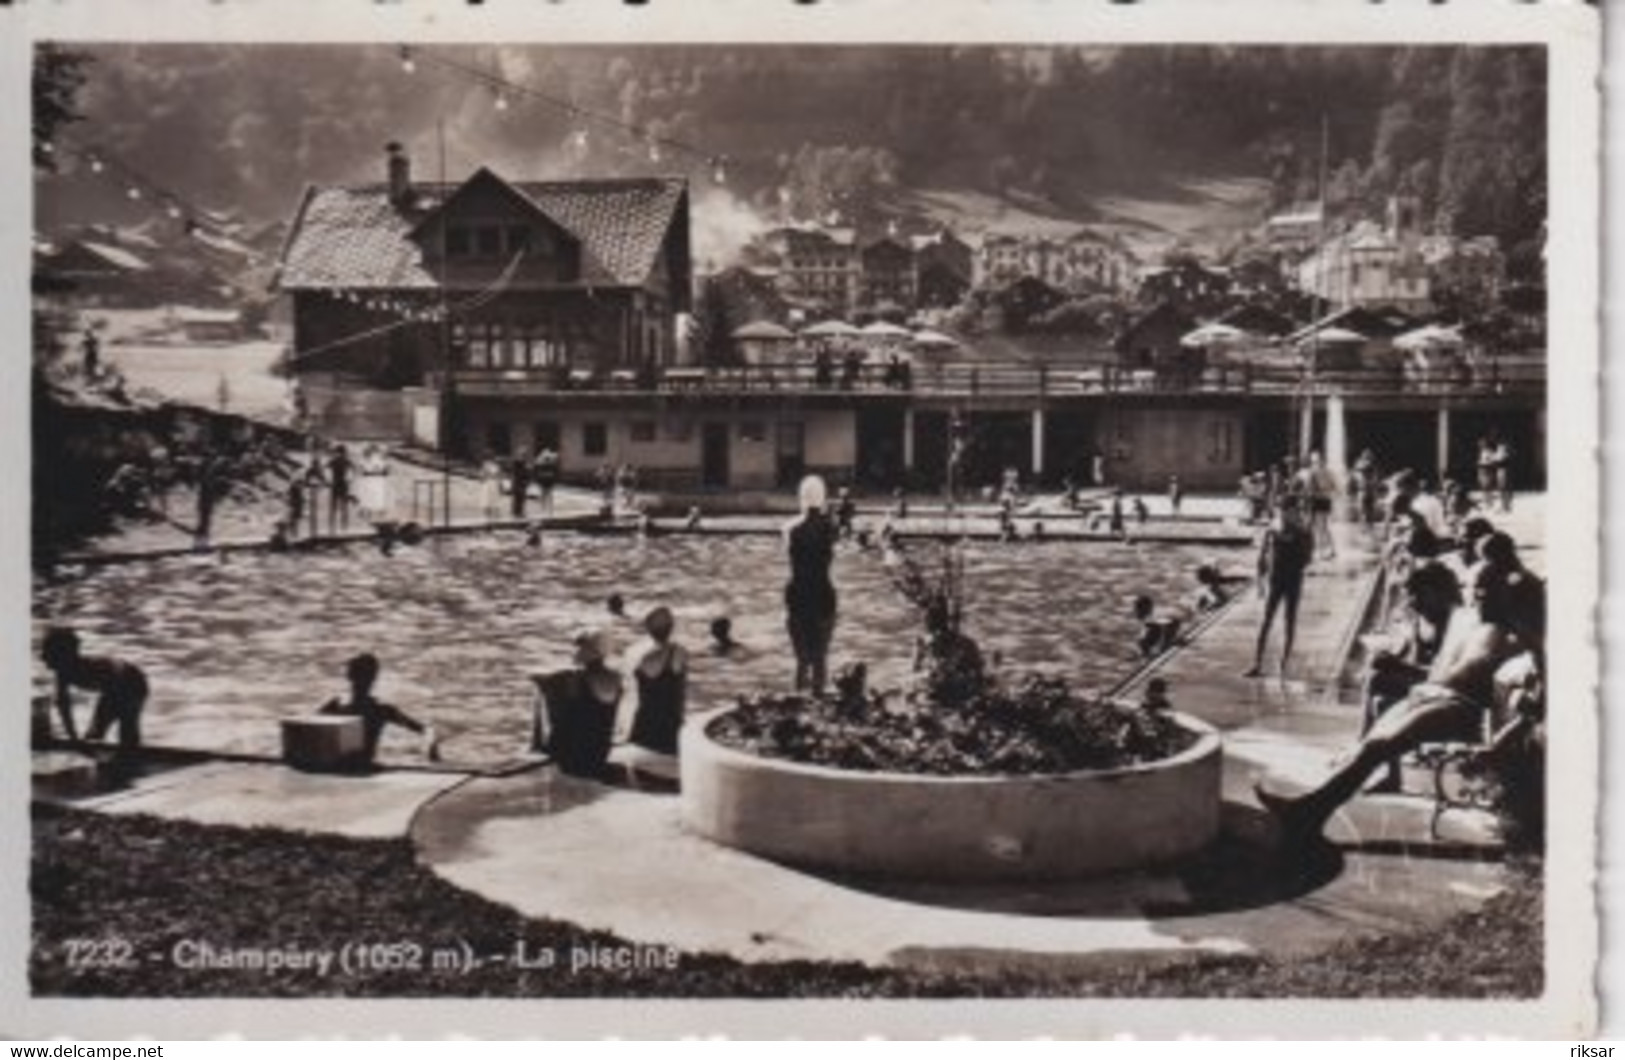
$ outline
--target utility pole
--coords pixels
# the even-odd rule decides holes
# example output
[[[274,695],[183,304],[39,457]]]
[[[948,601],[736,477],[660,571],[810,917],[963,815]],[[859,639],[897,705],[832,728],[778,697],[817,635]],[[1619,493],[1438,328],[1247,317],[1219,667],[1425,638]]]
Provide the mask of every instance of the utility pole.
[[[449,528],[451,524],[452,450],[452,435],[451,424],[454,407],[453,392],[455,366],[452,362],[448,288],[450,271],[447,255],[448,242],[445,213],[441,211],[438,236],[440,268],[440,333],[441,361],[444,371],[441,390],[440,440],[443,458],[442,495],[442,524]],[[443,204],[447,186],[444,120],[441,116],[437,121],[437,137],[439,182],[439,192]]]
[[[1329,149],[1329,127],[1327,117],[1323,111],[1321,125],[1321,137],[1318,173],[1318,250],[1317,287],[1329,293],[1331,284],[1329,270],[1331,251],[1326,239],[1327,225],[1327,160]],[[1299,462],[1307,461],[1313,448],[1313,413],[1315,378],[1318,367],[1321,329],[1317,327],[1310,335],[1310,351],[1304,374],[1304,401],[1302,409],[1299,442]],[[1312,298],[1312,314],[1317,311],[1321,295],[1317,289]],[[1326,300],[1329,311],[1330,301],[1329,294]]]

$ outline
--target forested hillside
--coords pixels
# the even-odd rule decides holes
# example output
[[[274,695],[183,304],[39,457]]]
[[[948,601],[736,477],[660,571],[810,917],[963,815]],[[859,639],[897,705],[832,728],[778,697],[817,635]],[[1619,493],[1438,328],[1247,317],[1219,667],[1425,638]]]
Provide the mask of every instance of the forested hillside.
[[[1266,181],[1268,207],[1313,199],[1325,135],[1329,201],[1341,215],[1376,214],[1388,195],[1403,188],[1420,196],[1424,220],[1446,233],[1499,236],[1518,270],[1535,259],[1546,203],[1545,54],[1539,48],[1413,48],[1145,47],[1049,49],[937,48],[424,48],[499,82],[421,61],[408,73],[394,47],[94,47],[76,138],[104,145],[156,179],[210,204],[238,206],[257,222],[285,217],[306,181],[377,178],[385,141],[405,140],[423,176],[438,170],[437,123],[443,124],[448,173],[455,177],[482,163],[515,176],[689,171],[697,182],[713,179],[713,158],[725,158],[726,187],[743,222],[829,217],[867,225],[892,216],[921,189],[963,189],[1059,218],[1091,220],[1103,195],[1179,198],[1193,179],[1253,176]],[[71,173],[42,186],[41,222],[84,212],[90,197],[108,212],[133,208]],[[659,150],[650,137],[678,140],[697,151]],[[530,89],[497,103],[503,80]]]

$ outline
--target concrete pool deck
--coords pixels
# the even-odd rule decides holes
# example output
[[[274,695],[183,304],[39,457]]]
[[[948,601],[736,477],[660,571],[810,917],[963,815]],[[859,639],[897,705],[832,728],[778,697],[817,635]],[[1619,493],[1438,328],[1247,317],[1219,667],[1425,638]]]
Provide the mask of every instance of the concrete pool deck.
[[[1477,906],[1502,887],[1503,874],[1487,817],[1455,810],[1441,819],[1441,838],[1431,837],[1432,800],[1412,794],[1360,798],[1334,820],[1327,833],[1338,845],[1327,861],[1282,865],[1273,847],[1273,826],[1252,797],[1252,781],[1265,772],[1290,784],[1317,776],[1358,730],[1358,709],[1335,702],[1336,669],[1374,573],[1374,560],[1347,541],[1342,562],[1318,565],[1305,592],[1296,665],[1286,678],[1245,679],[1261,604],[1249,595],[1163,665],[1178,707],[1225,728],[1223,838],[1203,856],[1177,868],[1143,870],[1086,881],[1047,884],[955,886],[824,877],[699,840],[681,830],[676,797],[560,777],[550,770],[468,782],[429,803],[414,821],[413,836],[424,862],[449,881],[535,916],[556,917],[638,941],[729,953],[743,959],[845,959],[910,966],[1052,969],[1110,962],[1115,966],[1142,966],[1204,954],[1312,955],[1357,935],[1420,929]]]
[[[303,774],[272,763],[210,762],[157,770],[126,790],[97,796],[37,795],[106,813],[145,813],[203,823],[269,827],[372,838],[410,837],[425,864],[450,882],[526,913],[614,931],[623,938],[756,959],[855,959],[878,964],[986,969],[1108,966],[1130,970],[1204,954],[1313,955],[1355,936],[1416,931],[1480,905],[1503,886],[1504,870],[1485,815],[1456,811],[1444,815],[1439,840],[1428,834],[1433,802],[1422,794],[1362,797],[1334,820],[1328,832],[1338,847],[1325,862],[1281,865],[1272,848],[1272,828],[1250,793],[1254,778],[1266,773],[1287,785],[1308,781],[1351,741],[1358,727],[1358,709],[1339,702],[1337,680],[1351,629],[1364,605],[1375,561],[1343,528],[1342,559],[1314,567],[1306,591],[1294,664],[1283,679],[1268,654],[1265,679],[1246,679],[1261,603],[1249,592],[1184,648],[1160,663],[1176,705],[1225,729],[1224,837],[1209,853],[1180,868],[1147,870],[1078,883],[951,887],[822,877],[711,844],[682,832],[673,795],[570,779],[543,765],[495,776],[401,770],[354,778]],[[1509,527],[1519,541],[1538,540],[1539,508],[1523,507]]]

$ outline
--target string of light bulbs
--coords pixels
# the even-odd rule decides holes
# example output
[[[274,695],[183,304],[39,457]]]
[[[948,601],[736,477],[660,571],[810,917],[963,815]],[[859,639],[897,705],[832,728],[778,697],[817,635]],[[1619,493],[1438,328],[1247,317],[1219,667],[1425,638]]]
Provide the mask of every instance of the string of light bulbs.
[[[494,98],[493,106],[500,111],[509,110],[512,101],[521,100],[539,103],[580,123],[570,134],[571,147],[584,153],[588,142],[586,125],[596,125],[613,130],[644,146],[651,162],[658,163],[668,154],[689,158],[709,168],[712,183],[726,185],[730,165],[738,166],[735,160],[687,140],[655,132],[651,126],[630,122],[614,115],[582,106],[574,101],[505,77],[497,73],[403,43],[396,49],[403,72],[414,75],[421,65],[467,80],[491,92]]]
[[[258,266],[270,264],[270,259],[254,249],[233,239],[213,217],[212,212],[156,180],[103,146],[80,144],[61,136],[58,140],[42,142],[41,151],[50,156],[73,158],[83,162],[91,173],[123,188],[125,197],[132,202],[143,203],[182,224],[185,234],[216,248],[238,254]]]
[[[508,288],[524,256],[523,250],[516,254],[492,282],[464,300],[422,310],[403,300],[378,296],[365,296],[355,292],[342,292],[331,295],[337,300],[359,305],[370,311],[395,315],[400,319],[356,332],[306,350],[290,351],[289,360],[291,364],[297,364],[336,349],[377,338],[419,323],[440,322],[481,307],[492,301]]]

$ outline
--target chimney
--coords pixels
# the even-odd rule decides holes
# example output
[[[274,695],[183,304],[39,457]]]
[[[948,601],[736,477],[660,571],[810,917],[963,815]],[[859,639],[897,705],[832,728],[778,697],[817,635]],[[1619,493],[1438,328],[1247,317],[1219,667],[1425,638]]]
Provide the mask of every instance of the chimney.
[[[413,196],[410,179],[410,163],[400,142],[391,141],[386,147],[388,184],[390,202],[399,209],[409,205]]]

